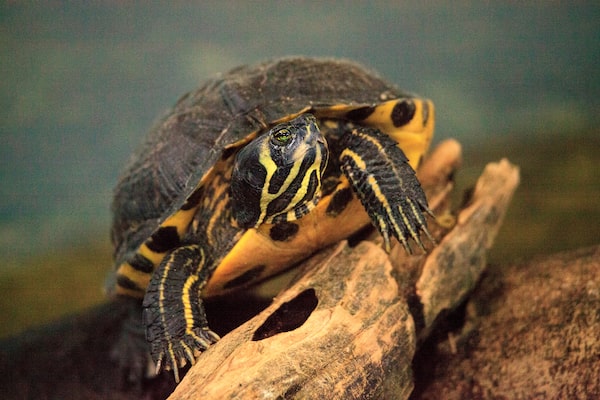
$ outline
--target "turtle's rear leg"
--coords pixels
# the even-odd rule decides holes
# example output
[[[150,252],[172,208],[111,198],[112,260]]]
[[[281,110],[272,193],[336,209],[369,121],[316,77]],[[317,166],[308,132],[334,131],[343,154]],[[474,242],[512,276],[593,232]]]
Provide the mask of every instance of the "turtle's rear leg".
[[[119,336],[111,350],[110,354],[110,358],[115,361],[121,373],[122,382],[120,382],[120,387],[126,387],[132,384],[137,385],[141,383],[144,378],[150,378],[155,376],[155,371],[154,364],[150,355],[148,343],[145,338],[145,331],[142,322],[142,303],[141,299],[124,296],[118,296],[115,301],[117,306],[125,308],[126,315],[123,322]]]
[[[143,323],[146,329],[146,338],[150,344],[150,352],[156,364],[157,373],[162,369],[172,369],[177,382],[179,382],[179,368],[185,365],[188,361],[194,365],[197,354],[220,339],[218,335],[210,330],[200,295],[202,290],[210,275],[210,264],[203,249],[197,245],[191,245],[178,248],[167,254],[153,275],[145,295],[143,303]]]

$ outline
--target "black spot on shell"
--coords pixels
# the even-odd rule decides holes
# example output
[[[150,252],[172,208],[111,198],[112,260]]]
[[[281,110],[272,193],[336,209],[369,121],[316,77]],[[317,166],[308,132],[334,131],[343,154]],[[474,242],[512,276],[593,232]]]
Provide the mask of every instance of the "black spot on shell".
[[[242,286],[255,280],[259,278],[266,267],[265,265],[258,265],[247,271],[246,271],[241,275],[233,279],[225,284],[224,287],[225,289],[229,289],[237,287]]]
[[[140,254],[136,253],[134,257],[129,261],[129,263],[135,270],[146,273],[152,273],[154,269],[154,264],[148,259]]]
[[[143,293],[144,290],[141,288],[134,282],[126,276],[124,275],[118,274],[117,277],[116,282],[119,287],[130,290],[138,291]]]
[[[328,206],[326,211],[327,215],[334,217],[340,214],[346,207],[353,197],[352,188],[346,187],[334,193],[332,198]]]
[[[226,160],[233,156],[239,148],[233,146],[231,147],[227,147],[223,150],[221,158],[222,160]]]
[[[202,197],[204,191],[202,187],[195,189],[194,191],[187,199],[186,201],[181,208],[183,210],[188,210],[193,208],[198,205]]]
[[[180,246],[180,239],[176,227],[172,226],[166,226],[160,228],[152,235],[150,239],[147,243],[147,247],[154,252],[159,253],[163,253],[176,247]]]
[[[393,123],[395,127],[399,127],[405,125],[413,119],[416,109],[414,102],[410,100],[405,100],[397,103],[394,107],[391,114],[391,118]]]
[[[277,224],[272,227],[269,234],[272,240],[279,241],[284,241],[289,239],[298,233],[299,227],[297,224],[290,222],[283,222]]]
[[[367,118],[374,112],[375,108],[376,107],[370,106],[367,106],[352,110],[347,113],[347,118],[351,120],[357,121],[361,121]]]
[[[303,325],[318,305],[318,300],[314,288],[304,290],[293,299],[283,304],[272,314],[265,321],[254,333],[252,340],[257,341],[271,337],[277,334],[294,330]]]

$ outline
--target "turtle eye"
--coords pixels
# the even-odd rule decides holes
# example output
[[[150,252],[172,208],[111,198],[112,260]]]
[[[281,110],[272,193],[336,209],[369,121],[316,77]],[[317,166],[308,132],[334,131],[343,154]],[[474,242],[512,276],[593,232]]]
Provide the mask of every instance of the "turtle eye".
[[[274,145],[283,146],[287,145],[293,138],[293,133],[287,128],[282,128],[273,132],[271,141]]]

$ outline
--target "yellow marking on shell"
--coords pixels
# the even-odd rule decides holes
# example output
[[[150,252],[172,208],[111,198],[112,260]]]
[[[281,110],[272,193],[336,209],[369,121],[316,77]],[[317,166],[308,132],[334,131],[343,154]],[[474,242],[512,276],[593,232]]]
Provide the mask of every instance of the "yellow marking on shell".
[[[195,213],[198,207],[195,207],[187,210],[179,210],[159,225],[158,229],[171,226],[176,228],[179,237],[183,236],[192,220]],[[149,260],[153,264],[155,268],[161,263],[166,253],[159,253],[152,250],[148,247],[147,242],[143,242],[137,251],[137,253]],[[137,283],[137,280],[129,274],[124,275]],[[144,273],[137,271],[135,272],[149,276],[152,274]],[[145,285],[140,287],[146,287]]]
[[[269,125],[273,126],[282,123],[290,121],[303,114],[307,113],[312,112],[312,107],[308,106],[294,113],[289,113],[282,117],[278,119],[271,121]]]
[[[348,113],[354,110],[374,106],[371,104],[365,104],[361,103],[359,104],[338,104],[330,106],[315,109],[311,111],[315,117],[319,120],[319,123],[329,120],[347,120]]]
[[[134,283],[141,289],[145,289],[148,285],[151,278],[151,274],[150,274],[137,270],[128,263],[126,262],[120,264],[117,270],[116,274],[121,275],[126,277]],[[117,293],[122,294],[126,294],[135,293],[134,297],[138,297],[143,296],[143,292],[136,291],[122,287],[117,284]]]
[[[421,157],[429,147],[433,136],[435,118],[433,102],[425,99],[412,98],[416,108],[414,118],[405,125],[398,127],[394,126],[391,116],[394,106],[404,99],[396,99],[378,104],[371,115],[362,122],[368,125],[375,127],[383,131],[396,141],[407,157],[412,168],[416,169],[420,161]],[[426,106],[428,115],[426,122],[422,121]]]
[[[140,247],[138,251],[139,254],[152,262],[155,268],[158,266],[163,259],[166,253],[158,253],[153,251],[149,248],[148,247],[146,243],[143,243]]]
[[[337,104],[325,107],[324,109],[316,111],[315,115],[317,118],[325,116],[328,117],[339,117],[345,115],[349,110],[364,107],[364,105],[358,105],[355,107],[350,106],[349,104],[341,103],[342,104]]]
[[[179,236],[182,237],[185,233],[198,207],[197,206],[190,209],[186,210],[181,209],[176,212],[165,220],[159,227],[164,227],[171,226],[175,227]]]
[[[324,127],[330,129],[335,129],[339,128],[340,124],[340,121],[338,120],[334,120],[329,119],[321,121],[321,127]]]
[[[266,222],[271,222],[274,216],[266,219],[267,210],[268,206],[272,200],[278,197],[287,190],[295,178],[302,172],[303,178],[302,183],[289,204],[293,208],[287,212],[288,221],[296,220],[293,209],[306,195],[309,186],[310,176],[314,170],[318,179],[317,187],[321,186],[321,172],[319,169],[323,155],[320,146],[311,146],[306,142],[315,132],[308,132],[305,141],[301,143],[295,151],[293,157],[295,161],[293,166],[278,192],[274,194],[269,194],[269,183],[273,177],[277,170],[277,166],[270,156],[269,142],[265,141],[262,145],[259,158],[259,162],[265,168],[266,172],[265,184],[263,185],[260,204],[261,210],[256,226]],[[314,163],[310,165],[306,171],[300,171],[301,166],[307,152],[314,148],[316,152]],[[315,204],[310,202],[306,204],[309,210],[313,209]],[[312,129],[308,125],[307,129]]]
[[[275,125],[293,120],[294,119],[302,114],[311,113],[318,119],[323,118],[345,118],[349,111],[366,107],[371,106],[370,104],[353,104],[341,103],[337,104],[324,106],[307,106],[297,112],[287,114],[283,117],[275,120],[270,123],[270,125]]]
[[[180,209],[164,220],[157,228],[157,230],[164,227],[175,227],[180,238],[184,236],[198,209],[200,202],[196,206],[186,210]],[[148,240],[141,244],[137,250],[137,253],[149,260],[154,266],[154,270],[161,263],[166,253],[158,253],[151,250],[147,245]],[[147,274],[136,270],[136,275],[132,275],[126,272],[122,273],[127,277],[140,286],[141,279],[135,278],[139,274],[147,276],[147,281],[145,285],[139,287],[146,288],[152,274]],[[207,172],[191,193],[193,193],[206,183],[207,181],[212,179],[215,169],[214,165]],[[129,271],[131,266],[123,268],[125,271]],[[126,292],[121,287],[118,292]],[[121,271],[122,265],[116,270]]]

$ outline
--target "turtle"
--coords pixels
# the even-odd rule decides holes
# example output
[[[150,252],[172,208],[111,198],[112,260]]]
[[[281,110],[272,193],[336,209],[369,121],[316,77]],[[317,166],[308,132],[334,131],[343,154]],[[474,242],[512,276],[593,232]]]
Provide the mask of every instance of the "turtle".
[[[317,251],[356,234],[372,224],[381,235],[387,251],[395,238],[411,254],[413,243],[425,251],[422,234],[435,243],[427,228],[427,215],[433,216],[415,172],[433,137],[434,109],[432,101],[402,90],[384,80],[378,74],[353,61],[328,58],[286,57],[238,67],[206,81],[200,88],[181,97],[173,108],[154,126],[129,163],[114,189],[111,236],[114,247],[114,270],[108,290],[119,299],[128,299],[134,304],[112,353],[134,378],[141,374],[143,355],[149,353],[157,371],[172,370],[177,383],[180,379],[179,369],[195,362],[200,353],[220,339],[208,325],[203,300],[231,294],[295,265]]]

